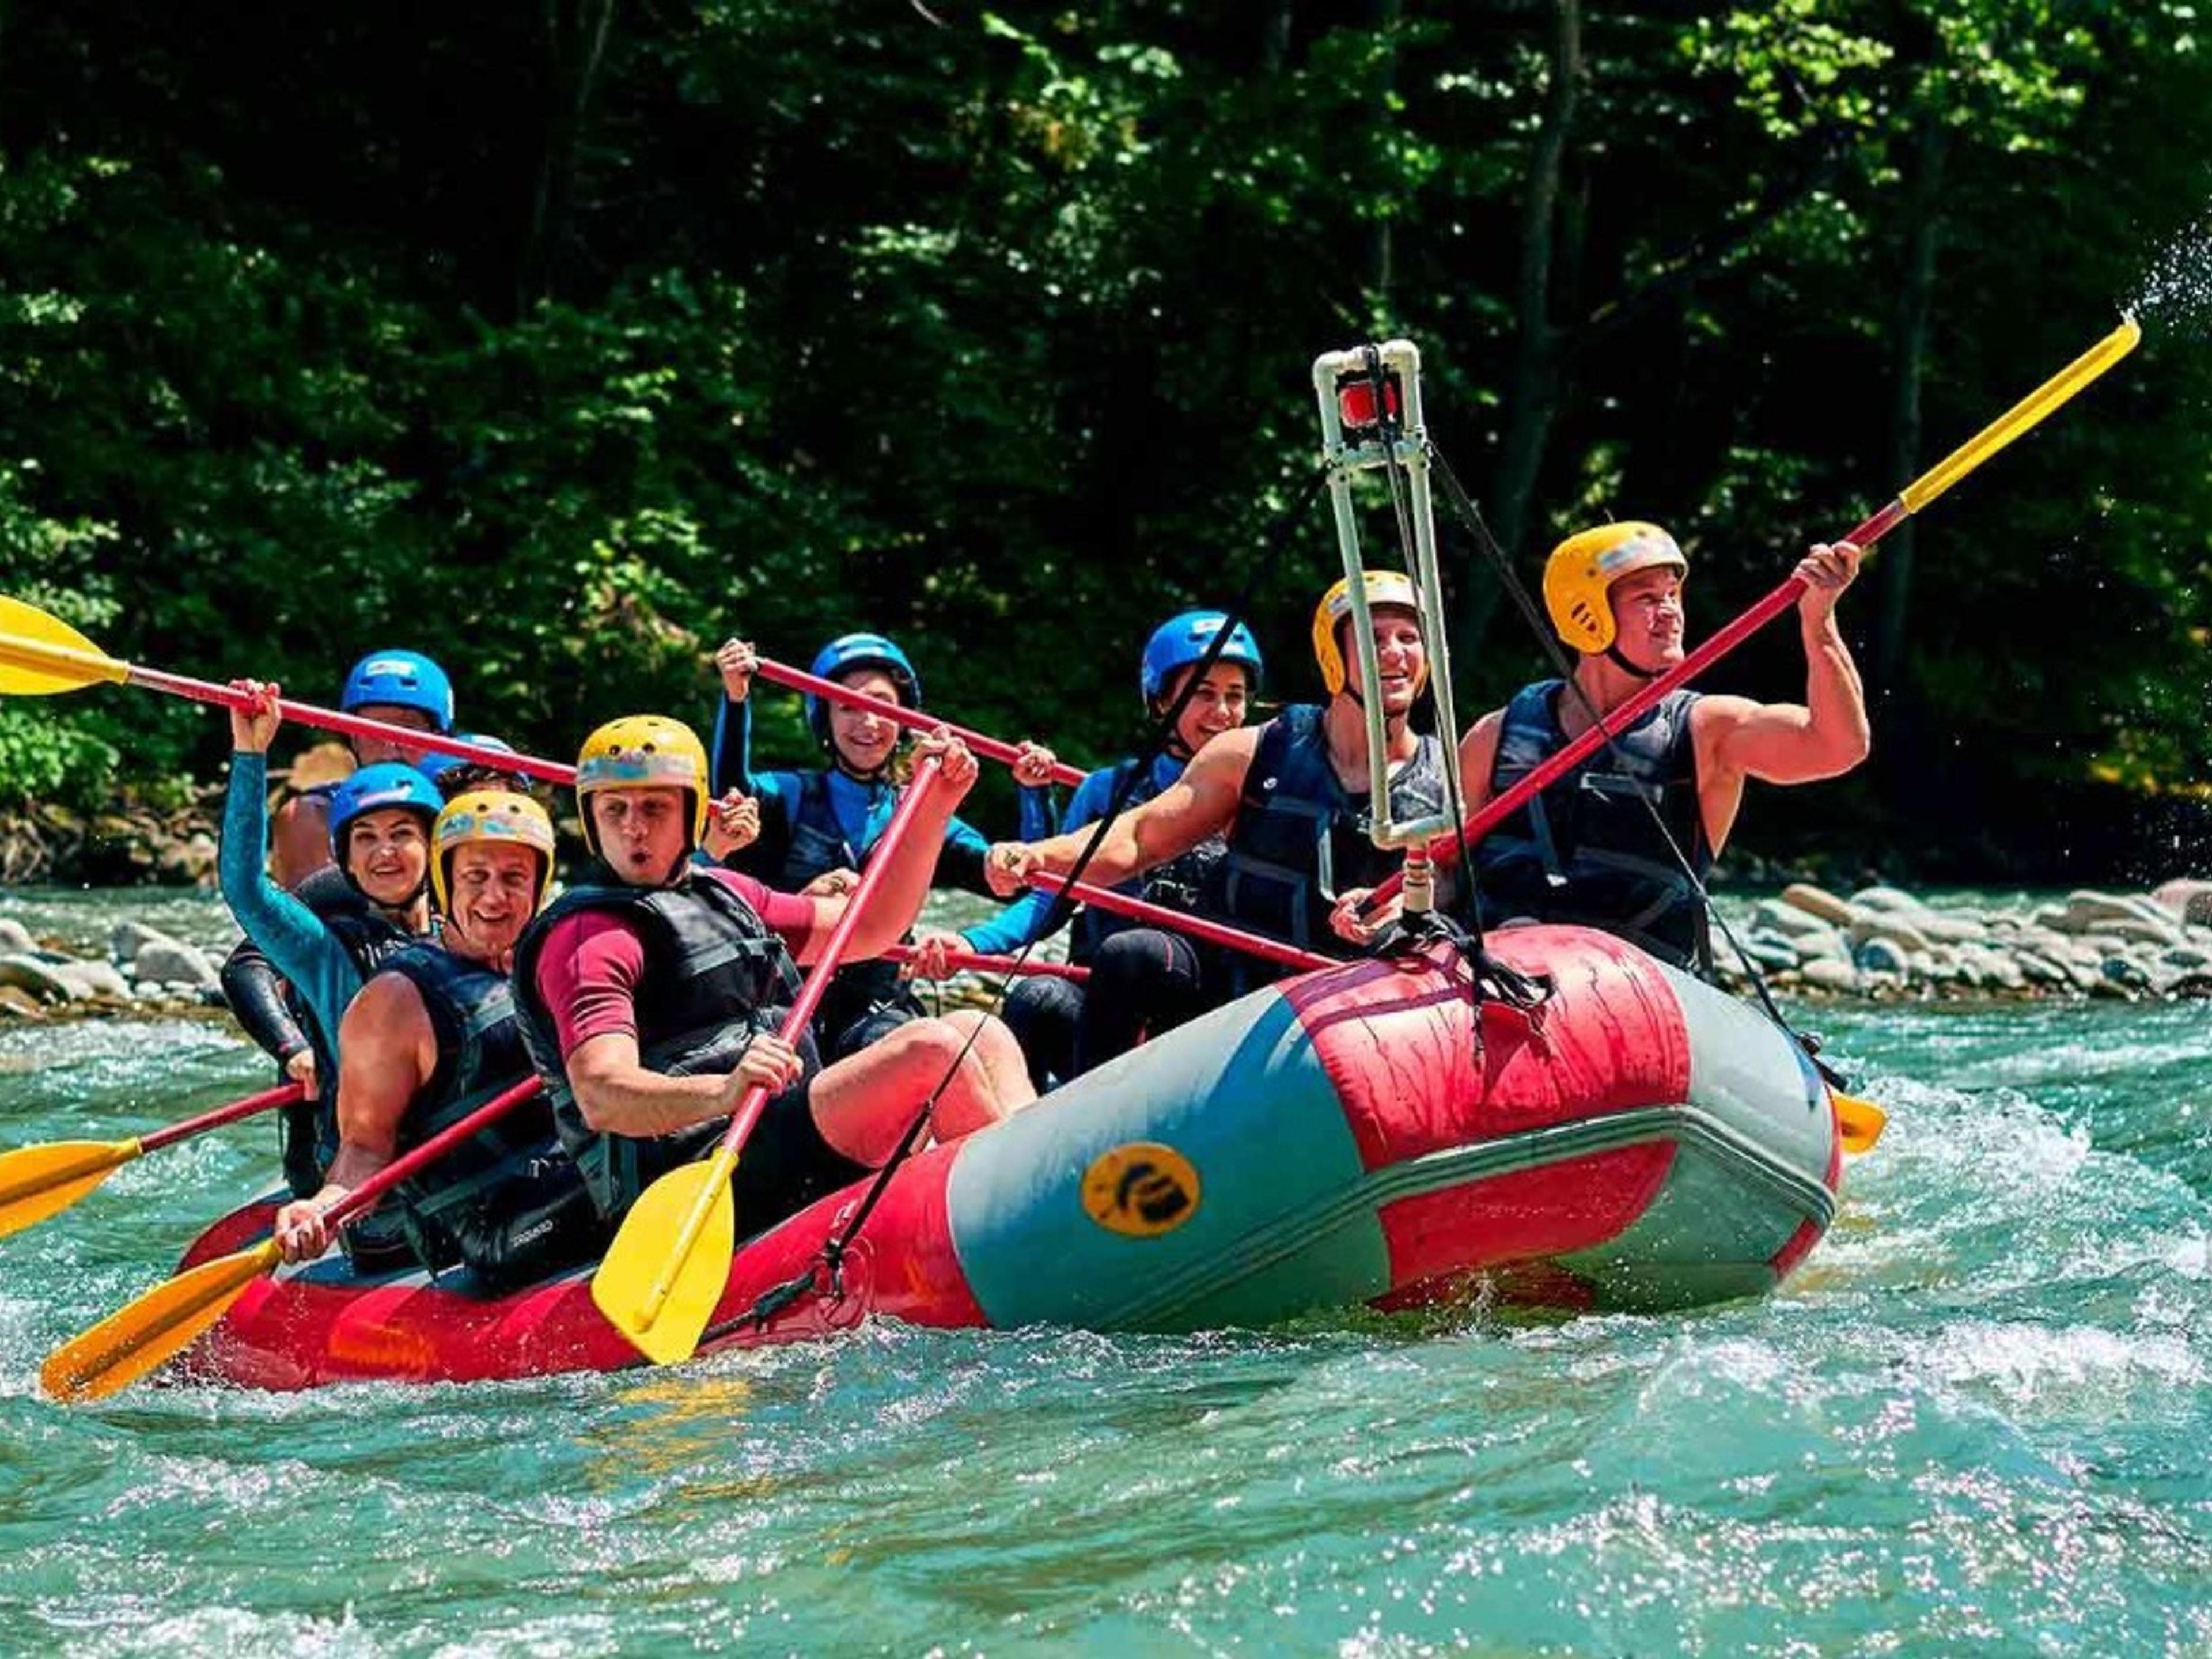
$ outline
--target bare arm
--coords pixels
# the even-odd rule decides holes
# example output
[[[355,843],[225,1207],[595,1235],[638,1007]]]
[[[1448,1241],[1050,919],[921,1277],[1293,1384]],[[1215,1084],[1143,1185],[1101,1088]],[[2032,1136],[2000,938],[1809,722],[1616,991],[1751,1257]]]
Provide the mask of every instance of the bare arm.
[[[1457,753],[1464,811],[1471,816],[1492,799],[1492,782],[1504,717],[1503,708],[1484,714],[1462,738]]]
[[[665,1135],[730,1115],[745,1089],[757,1082],[776,1091],[796,1080],[803,1067],[794,1051],[770,1033],[755,1036],[733,1073],[678,1077],[654,1073],[641,1066],[634,1035],[611,1031],[586,1039],[568,1055],[565,1065],[569,1084],[587,1125],[597,1132],[642,1139]]]
[[[1102,886],[1112,886],[1179,855],[1233,823],[1261,727],[1243,727],[1223,732],[1206,744],[1177,781],[1147,803],[1115,817],[1085,868],[1085,879]],[[1006,843],[993,852],[990,872],[995,883],[1036,871],[1063,875],[1072,869],[1094,831],[1090,826],[1032,843]]]
[[[1859,673],[1833,617],[1836,603],[1856,574],[1860,554],[1850,543],[1817,547],[1796,570],[1809,586],[1800,605],[1801,628],[1808,660],[1808,694],[1804,704],[1761,704],[1735,697],[1708,697],[1698,708],[1701,777],[1719,779],[1748,777],[1780,784],[1796,784],[1839,775],[1863,762],[1870,750],[1870,731]]]
[[[340,1028],[340,1149],[325,1176],[324,1186],[310,1199],[285,1205],[276,1218],[273,1232],[288,1261],[312,1260],[327,1249],[331,1234],[321,1212],[392,1161],[402,1122],[411,1102],[435,1070],[435,1036],[416,987],[396,973],[373,977],[351,1002]]]

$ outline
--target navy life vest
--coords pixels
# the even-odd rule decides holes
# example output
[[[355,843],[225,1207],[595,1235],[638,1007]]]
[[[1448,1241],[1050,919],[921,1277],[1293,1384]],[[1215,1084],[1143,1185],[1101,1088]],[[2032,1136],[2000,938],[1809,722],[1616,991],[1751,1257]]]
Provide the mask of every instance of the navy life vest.
[[[798,996],[801,978],[784,942],[740,896],[720,880],[689,868],[673,884],[650,889],[621,884],[602,866],[537,918],[515,950],[514,982],[525,1040],[541,1079],[560,1139],[582,1174],[593,1201],[608,1221],[618,1221],[653,1179],[708,1152],[725,1130],[719,1121],[649,1139],[602,1133],[586,1124],[562,1065],[556,1024],[537,987],[537,965],[544,941],[560,920],[586,911],[616,915],[638,930],[644,943],[645,967],[634,1001],[641,1062],[647,1070],[671,1076],[728,1074],[756,1034],[777,1031]],[[808,1082],[820,1066],[811,1035],[799,1046]]]
[[[403,975],[416,988],[430,1019],[438,1052],[435,1070],[411,1102],[402,1121],[398,1145],[403,1151],[422,1143],[530,1076],[532,1070],[507,977],[437,945],[421,941],[389,957],[382,970]],[[402,1224],[420,1260],[433,1270],[456,1259],[459,1240],[478,1228],[498,1190],[528,1170],[532,1163],[564,1158],[556,1143],[550,1110],[541,1095],[509,1110],[398,1188]]]
[[[823,873],[840,867],[859,870],[864,854],[846,839],[830,795],[829,774],[819,770],[797,774],[800,782],[799,796],[788,812],[787,842],[781,863],[769,884],[794,893]]]
[[[1348,950],[1327,925],[1336,894],[1376,884],[1399,867],[1402,854],[1375,848],[1367,833],[1371,823],[1369,794],[1344,789],[1328,754],[1322,707],[1301,704],[1285,709],[1264,726],[1243,782],[1239,805],[1214,880],[1217,914],[1301,947],[1342,956]],[[1441,814],[1445,806],[1443,745],[1435,734],[1423,734],[1414,756],[1399,768],[1390,782],[1389,805],[1393,818],[1411,819]],[[1241,986],[1261,983],[1284,971],[1238,952],[1234,959]]]
[[[1711,866],[1698,785],[1691,712],[1701,694],[1679,689],[1489,834],[1476,852],[1476,888],[1485,925],[1522,918],[1589,926],[1614,933],[1678,967],[1698,965],[1710,959],[1705,910],[1668,839],[1688,859],[1699,883]],[[1565,682],[1555,678],[1525,687],[1504,710],[1491,781],[1494,798],[1566,744],[1557,712]]]
[[[1225,837],[1217,834],[1132,880],[1118,884],[1117,890],[1151,902],[1189,913],[1205,914],[1215,898],[1218,883],[1215,870],[1229,849]],[[1087,906],[1077,912],[1069,960],[1079,965],[1088,964],[1108,939],[1146,923]],[[1131,788],[1122,809],[1129,811],[1156,798],[1165,788],[1157,761]],[[1139,763],[1131,757],[1115,766],[1108,799],[1118,793]],[[1069,833],[1081,836],[1096,825],[1083,826]]]

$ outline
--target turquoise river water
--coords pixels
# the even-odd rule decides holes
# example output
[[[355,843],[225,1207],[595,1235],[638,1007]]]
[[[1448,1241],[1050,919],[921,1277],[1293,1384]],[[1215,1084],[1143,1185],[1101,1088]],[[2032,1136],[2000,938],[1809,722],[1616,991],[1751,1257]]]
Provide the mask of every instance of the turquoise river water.
[[[144,1386],[90,1408],[61,1409],[38,1395],[34,1371],[47,1349],[161,1278],[193,1233],[270,1176],[274,1130],[252,1123],[145,1158],[55,1221],[0,1243],[0,1652],[267,1654],[1049,1651],[1581,1654],[2203,1653],[2212,1650],[2212,1025],[2203,1006],[1819,1009],[1810,1021],[1893,1120],[1877,1152],[1852,1166],[1838,1225],[1778,1295],[1690,1316],[1396,1320],[1340,1311],[1279,1330],[1162,1337],[930,1332],[882,1324],[836,1344],[726,1357],[669,1371],[455,1388],[349,1387],[292,1397]],[[267,1066],[222,1024],[172,1022],[0,1029],[0,1145],[140,1132],[265,1083]],[[54,896],[5,902],[37,928],[98,939],[125,900]],[[213,903],[176,898],[149,919],[211,939],[224,930]]]

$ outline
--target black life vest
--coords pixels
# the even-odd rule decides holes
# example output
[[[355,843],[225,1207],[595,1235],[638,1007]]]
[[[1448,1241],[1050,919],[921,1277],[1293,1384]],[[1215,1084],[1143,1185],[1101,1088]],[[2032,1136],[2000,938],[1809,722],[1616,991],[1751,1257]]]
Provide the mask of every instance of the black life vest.
[[[1698,793],[1691,713],[1701,693],[1679,689],[1489,834],[1476,852],[1476,890],[1485,925],[1522,918],[1589,926],[1615,933],[1674,965],[1695,967],[1709,960],[1706,914],[1692,881],[1668,843],[1670,836],[1701,882],[1711,862]],[[1505,707],[1490,781],[1494,798],[1566,744],[1557,713],[1565,683],[1555,678],[1523,688]]]
[[[1368,793],[1344,789],[1328,754],[1322,706],[1299,705],[1287,708],[1264,726],[1246,776],[1224,854],[1215,866],[1216,912],[1243,926],[1307,949],[1342,956],[1349,951],[1327,924],[1336,894],[1376,884],[1400,867],[1402,854],[1376,848],[1367,834],[1372,821]],[[1391,817],[1407,821],[1443,812],[1445,785],[1442,743],[1434,734],[1422,734],[1415,755],[1400,767],[1389,782]],[[1235,958],[1241,986],[1261,983],[1285,972],[1238,952]]]
[[[538,955],[553,927],[568,916],[592,911],[616,915],[637,929],[643,941],[645,966],[634,1000],[641,1064],[647,1070],[671,1076],[728,1074],[756,1034],[777,1031],[795,1001],[802,981],[783,940],[734,890],[688,866],[675,884],[653,889],[623,884],[602,866],[536,919],[516,947],[514,978],[525,1041],[541,1079],[560,1139],[580,1170],[593,1201],[610,1221],[619,1220],[653,1178],[709,1151],[723,1133],[723,1122],[703,1123],[665,1137],[641,1138],[602,1133],[586,1124],[562,1062],[556,1026],[536,985]],[[821,1064],[810,1034],[799,1046],[809,1081]]]
[[[398,1138],[400,1151],[419,1145],[532,1074],[510,982],[505,975],[433,943],[419,942],[389,957],[383,971],[402,975],[416,989],[430,1019],[438,1053],[434,1072],[409,1105]],[[480,1231],[497,1192],[539,1162],[565,1158],[556,1142],[551,1113],[543,1093],[511,1109],[397,1188],[403,1225],[420,1259],[433,1270],[456,1259],[459,1240]]]
[[[828,774],[818,770],[796,774],[800,784],[799,795],[788,813],[787,835],[782,861],[769,884],[794,893],[821,875],[839,867],[860,870],[865,853],[851,845],[840,825],[830,793]]]
[[[1217,833],[1133,880],[1119,884],[1116,890],[1158,905],[1192,914],[1206,914],[1218,893],[1217,868],[1228,851],[1227,838]],[[1107,939],[1145,923],[1088,906],[1077,913],[1069,959],[1078,965],[1087,964]],[[1122,810],[1128,811],[1156,798],[1182,769],[1163,781],[1161,764],[1156,761],[1131,788]],[[1132,757],[1115,766],[1107,799],[1111,800],[1139,763]],[[1083,836],[1091,826],[1081,826],[1069,833]]]

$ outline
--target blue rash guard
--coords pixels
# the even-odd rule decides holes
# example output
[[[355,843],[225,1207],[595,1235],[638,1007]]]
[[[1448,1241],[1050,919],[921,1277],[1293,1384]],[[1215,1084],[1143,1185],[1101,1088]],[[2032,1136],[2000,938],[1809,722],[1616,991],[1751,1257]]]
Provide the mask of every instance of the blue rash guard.
[[[752,772],[750,754],[751,724],[750,705],[725,698],[717,714],[712,752],[711,786],[717,797],[732,789],[761,801],[763,834],[755,847],[733,856],[732,864],[770,884],[793,890],[839,863],[857,870],[879,841],[896,808],[900,791],[884,781],[861,782],[838,770]],[[988,896],[991,892],[982,870],[990,842],[968,823],[956,817],[948,823],[933,884],[955,886]],[[980,953],[1006,952],[1025,941],[1007,928],[1006,913],[960,932],[967,948]],[[1049,788],[1022,788],[1019,838],[1032,841],[1054,832]],[[809,830],[810,850],[800,854],[790,845],[800,830]]]
[[[232,757],[218,864],[222,893],[242,929],[301,997],[334,1048],[345,1010],[363,983],[360,969],[343,943],[307,906],[279,886],[268,874],[267,757],[265,753],[236,752]]]

